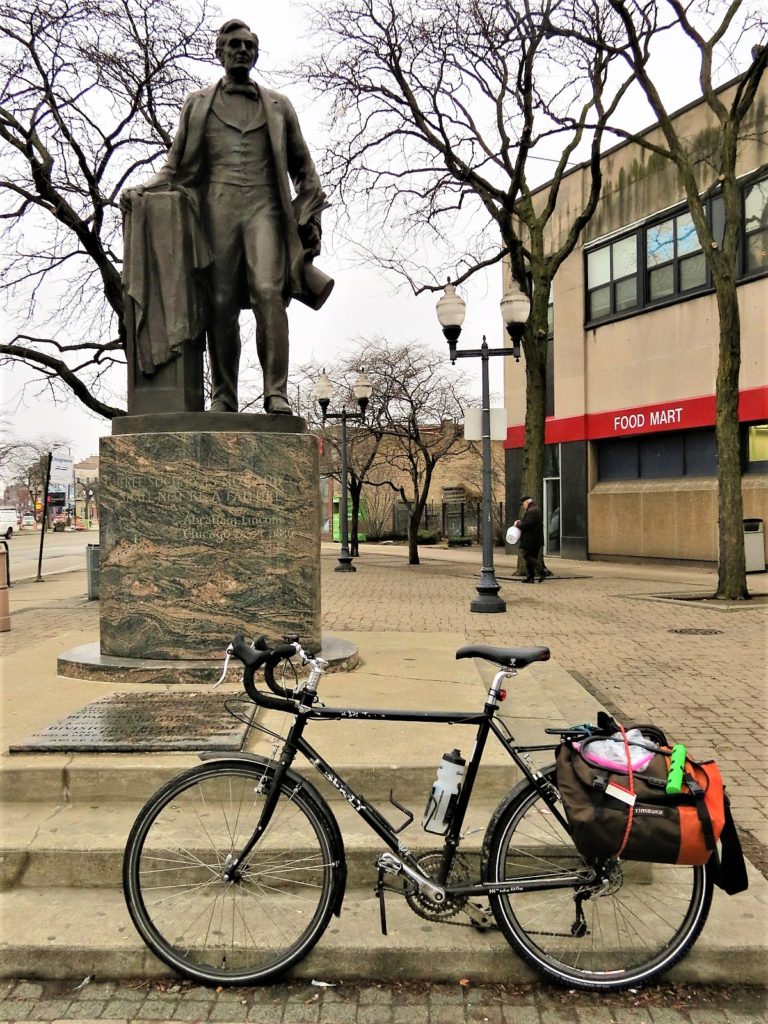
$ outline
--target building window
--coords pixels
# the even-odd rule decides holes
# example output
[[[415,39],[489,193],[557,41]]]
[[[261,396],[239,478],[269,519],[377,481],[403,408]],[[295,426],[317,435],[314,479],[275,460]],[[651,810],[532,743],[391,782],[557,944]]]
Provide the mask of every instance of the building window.
[[[587,253],[587,316],[589,320],[597,320],[635,308],[639,305],[638,282],[638,261],[637,234],[633,234]]]
[[[707,272],[705,260],[691,215],[686,212],[646,228],[645,238],[648,298],[651,303],[707,287]]]
[[[749,185],[744,191],[744,242],[745,246],[744,261],[745,273],[768,270],[768,179]]]
[[[605,321],[661,304],[679,300],[712,288],[704,255],[690,214],[684,207],[660,220],[650,219],[631,233],[585,252],[586,300],[586,320],[588,324]],[[743,252],[741,256],[741,278],[768,272],[768,177],[743,186]],[[721,245],[724,233],[724,203],[721,193],[707,199],[707,215],[714,240]]]
[[[768,424],[758,424],[747,427],[746,462],[746,473],[768,473]]]
[[[598,478],[601,482],[623,480],[680,478],[687,476],[702,477],[717,476],[717,465],[714,427],[699,430],[656,433],[631,437],[601,440],[597,442]]]

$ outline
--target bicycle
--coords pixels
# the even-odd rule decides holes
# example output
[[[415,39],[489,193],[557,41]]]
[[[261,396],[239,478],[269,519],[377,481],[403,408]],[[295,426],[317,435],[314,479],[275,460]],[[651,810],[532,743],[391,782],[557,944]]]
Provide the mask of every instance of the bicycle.
[[[171,780],[147,802],[131,830],[125,851],[123,881],[128,910],[144,942],[165,964],[198,983],[224,985],[264,983],[283,973],[311,950],[343,903],[347,870],[343,837],[333,811],[317,789],[291,766],[300,752],[389,848],[376,861],[382,928],[386,935],[384,893],[397,892],[419,915],[439,921],[461,909],[480,930],[495,924],[522,959],[549,978],[570,987],[612,991],[649,981],[676,964],[691,948],[707,919],[713,886],[710,868],[603,860],[587,863],[573,845],[557,789],[554,763],[537,770],[530,755],[556,750],[556,743],[519,746],[497,711],[506,694],[501,685],[519,670],[551,656],[547,647],[501,648],[473,644],[459,649],[455,658],[481,658],[498,667],[482,710],[454,712],[325,707],[318,699],[318,685],[328,664],[306,653],[295,638],[270,650],[262,638],[250,645],[240,635],[228,646],[221,683],[233,655],[242,663],[247,702],[293,716],[285,739],[260,725],[276,742],[273,759],[247,753],[201,753],[202,763]],[[303,736],[309,721],[338,720],[449,723],[476,727],[475,742],[439,854],[418,859],[398,837],[414,816],[389,796],[408,819],[397,828],[335,771]],[[486,827],[478,879],[472,879],[460,850],[463,823],[487,739],[492,732],[524,776],[498,806]],[[544,730],[548,735],[577,739],[586,735],[582,726]],[[271,694],[256,688],[255,673],[262,668]],[[300,680],[293,659],[309,670]]]

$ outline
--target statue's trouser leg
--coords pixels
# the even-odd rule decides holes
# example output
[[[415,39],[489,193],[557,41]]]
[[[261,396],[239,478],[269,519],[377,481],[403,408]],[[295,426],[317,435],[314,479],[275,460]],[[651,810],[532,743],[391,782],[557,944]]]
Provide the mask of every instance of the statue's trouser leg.
[[[212,256],[212,262],[209,274],[210,287],[209,292],[210,310],[208,332],[208,340],[212,387],[212,408],[218,411],[238,411],[238,373],[241,347],[239,324],[243,252],[242,231],[243,189],[212,183],[208,193],[206,205],[206,232]]]
[[[243,226],[243,237],[250,302],[256,316],[257,328],[256,340],[258,357],[263,371],[265,409],[271,397],[281,397],[287,401],[287,383],[289,364],[289,346],[288,323],[284,294],[286,269],[286,247],[282,222],[282,214],[276,187],[261,186],[248,190],[254,201]]]

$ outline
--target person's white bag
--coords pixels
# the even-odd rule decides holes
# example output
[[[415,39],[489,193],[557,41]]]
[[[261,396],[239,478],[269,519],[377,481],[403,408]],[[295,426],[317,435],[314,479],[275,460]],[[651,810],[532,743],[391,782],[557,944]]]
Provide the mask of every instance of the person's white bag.
[[[517,544],[521,536],[521,531],[519,527],[512,525],[506,533],[506,542],[511,545]]]

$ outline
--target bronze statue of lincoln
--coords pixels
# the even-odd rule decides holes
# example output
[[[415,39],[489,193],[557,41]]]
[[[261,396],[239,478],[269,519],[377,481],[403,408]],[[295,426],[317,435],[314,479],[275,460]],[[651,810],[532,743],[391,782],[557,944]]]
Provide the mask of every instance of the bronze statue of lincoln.
[[[287,304],[293,296],[318,309],[334,284],[310,262],[320,252],[320,215],[327,202],[291,103],[282,95],[256,84],[249,76],[259,54],[257,37],[241,20],[229,20],[218,32],[215,49],[226,75],[213,86],[191,94],[183,106],[178,130],[163,168],[143,186],[125,193],[125,206],[159,185],[181,190],[189,197],[208,249],[205,326],[207,332],[212,384],[211,412],[238,412],[238,373],[241,344],[238,324],[240,309],[251,308],[255,314],[257,350],[263,373],[264,408],[270,414],[291,414],[287,396],[288,348]]]

